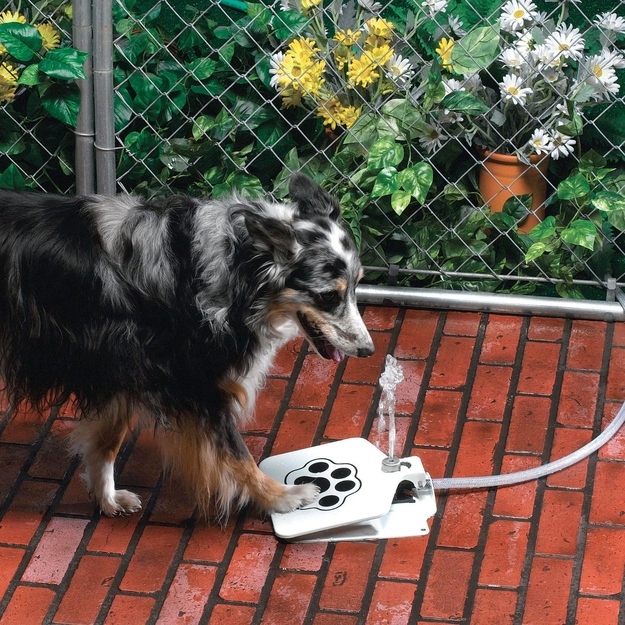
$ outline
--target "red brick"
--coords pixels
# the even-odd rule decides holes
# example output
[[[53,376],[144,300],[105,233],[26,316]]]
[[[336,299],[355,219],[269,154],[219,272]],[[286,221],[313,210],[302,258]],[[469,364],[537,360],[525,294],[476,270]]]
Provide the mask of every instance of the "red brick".
[[[147,525],[144,530],[131,559],[127,570],[120,584],[120,590],[149,593],[157,591],[161,588],[179,542],[182,535],[182,530],[174,527],[151,526]]]
[[[111,517],[106,517],[102,516],[98,519],[96,527],[87,546],[88,551],[118,554],[124,554],[136,529],[138,523],[141,519],[141,514],[138,513],[125,516]]]
[[[403,414],[412,415],[422,384],[425,367],[425,362],[405,360],[400,362],[403,371],[404,379],[397,385],[395,393],[396,401],[396,414]]]
[[[275,579],[264,611],[262,621],[263,625],[283,625],[287,623],[294,625],[304,622],[317,579],[315,575],[286,572],[280,572]]]
[[[132,451],[124,466],[123,471],[118,479],[118,483],[122,485],[149,488],[154,488],[159,480],[162,468],[162,456],[151,430],[147,429],[143,429],[139,434]]]
[[[54,592],[48,588],[34,587],[18,586],[15,591],[0,621],[0,625],[20,625],[42,623],[55,596]]]
[[[333,403],[324,434],[324,438],[337,440],[346,438],[362,436],[367,417],[372,401],[375,387],[371,386],[347,384],[341,384],[338,389],[336,397]]]
[[[64,492],[60,503],[55,512],[61,514],[87,517],[91,517],[95,510],[95,503],[93,499],[89,494],[82,478],[82,471],[76,471],[72,476],[70,481]]]
[[[309,353],[305,358],[301,370],[294,387],[290,403],[290,407],[307,408],[316,408],[320,409],[324,407],[327,401],[331,385],[337,369],[337,363],[333,361],[325,360],[313,353]]]
[[[606,336],[607,324],[598,321],[574,320],[572,323],[571,333],[567,353],[567,368],[600,371],[602,368],[603,352]]]
[[[9,509],[0,521],[0,543],[27,545],[37,530],[46,511],[55,496],[58,485],[53,483],[39,482],[23,482],[18,492],[12,502]]]
[[[8,424],[0,436],[0,442],[7,443],[25,444],[29,445],[34,443],[38,438],[45,422],[49,418],[49,413],[42,415],[32,408],[20,406],[17,412],[11,418]]]
[[[311,447],[320,422],[321,412],[317,410],[313,410],[289,409],[285,414],[281,421],[279,429],[271,451],[272,455],[276,455],[309,447]]]
[[[270,535],[242,534],[239,539],[222,584],[219,596],[226,601],[249,602],[257,602],[263,589],[270,566],[273,560],[277,544],[275,538]]]
[[[290,570],[314,572],[320,570],[323,564],[328,545],[322,542],[320,543],[302,543],[288,544],[285,549],[280,566],[281,569]]]
[[[2,504],[12,488],[20,472],[30,453],[30,449],[27,446],[2,444],[0,447],[0,505]]]
[[[304,340],[303,338],[296,338],[282,347],[276,355],[276,357],[270,370],[270,375],[280,377],[288,377],[291,375],[293,368],[301,350]]]
[[[265,450],[267,446],[267,437],[263,436],[254,436],[246,434],[242,437],[252,456],[258,464],[265,454]]]
[[[548,427],[551,404],[550,398],[518,395],[515,398],[506,444],[506,452],[513,452],[542,454]]]
[[[359,612],[361,608],[364,594],[366,588],[376,549],[376,545],[372,543],[355,543],[348,542],[337,544],[327,573],[323,590],[319,602],[320,609],[338,610],[342,611]]]
[[[587,531],[579,589],[580,593],[608,596],[619,594],[622,590],[622,584],[625,567],[625,527],[596,527],[590,526]]]
[[[453,472],[453,477],[479,476],[492,474],[494,463],[494,452],[500,436],[501,425],[495,422],[465,422]]]
[[[152,597],[132,595],[121,595],[117,594],[115,597],[103,625],[141,625],[148,622],[150,615],[156,601]]]
[[[21,563],[25,553],[24,549],[0,546],[0,597],[4,596],[5,593],[17,570]]]
[[[395,325],[399,311],[397,308],[372,306],[367,306],[364,311],[362,316],[366,326],[370,330],[376,330],[380,331],[393,329]]]
[[[88,522],[87,520],[62,517],[53,517],[48,524],[22,577],[23,581],[46,584],[57,584],[61,583],[79,545],[81,541]]]
[[[161,522],[172,524],[180,524],[186,522],[193,514],[196,502],[190,491],[184,484],[179,481],[175,475],[166,475],[154,506],[150,514],[150,522],[157,523]]]
[[[614,600],[585,597],[579,597],[577,605],[575,625],[617,625],[619,617],[620,603],[618,600]]]
[[[411,456],[416,456],[420,458],[426,472],[430,474],[433,477],[444,477],[449,456],[449,451],[437,449],[417,448],[413,448],[410,453]]]
[[[604,459],[620,461],[625,461],[625,428],[620,428],[618,432],[603,446],[599,450],[598,455],[600,459]],[[605,429],[616,417],[622,405],[621,403],[606,403],[604,406],[604,415],[602,429]]]
[[[30,476],[38,478],[54,480],[61,480],[65,475],[72,461],[71,455],[68,453],[67,444],[67,437],[77,424],[73,421],[54,419],[50,432],[44,440],[42,445],[35,459],[28,472]]]
[[[551,453],[550,462],[563,457],[580,448],[591,440],[592,434],[590,430],[575,429],[569,428],[556,428],[554,432],[554,439]],[[555,487],[580,489],[585,488],[588,463],[588,458],[575,464],[566,469],[559,471],[548,476],[547,481],[548,486]]]
[[[371,334],[372,339],[375,347],[375,353],[371,356],[367,358],[348,358],[346,366],[342,378],[342,382],[358,382],[376,384],[383,369],[391,335],[388,333],[376,332]]]
[[[532,516],[534,507],[537,485],[537,481],[529,481],[515,485],[497,488],[493,512],[495,516],[509,517],[527,519]],[[526,470],[541,465],[540,458],[528,456],[505,455],[502,462],[501,474],[506,474]]]
[[[256,432],[269,433],[273,427],[288,382],[282,379],[268,378],[264,387],[258,395],[256,403],[254,418],[250,422],[245,425],[245,430],[251,432]]]
[[[616,525],[625,525],[625,502],[622,497],[614,495],[622,492],[625,485],[625,464],[618,462],[599,461],[596,465],[590,514],[590,523],[604,523]]]
[[[395,417],[396,434],[395,447],[395,455],[403,457],[404,453],[403,451],[406,447],[407,433],[411,423],[411,417]],[[388,424],[388,418],[386,421],[385,428],[381,433],[379,430],[379,420],[377,417],[373,423],[367,440],[385,453],[389,453]]]
[[[606,390],[606,400],[616,400],[625,401],[625,349],[621,348],[612,348],[608,372],[608,380]]]
[[[526,342],[522,365],[516,392],[538,395],[550,396],[553,392],[561,345],[554,343],[538,343]]]
[[[256,607],[252,607],[224,604],[218,604],[213,608],[208,625],[251,625],[256,611]]]
[[[206,603],[215,581],[216,571],[215,567],[186,563],[181,563],[177,570],[159,614],[157,625],[172,625],[176,624],[187,625],[199,623]]]
[[[528,332],[528,339],[532,341],[548,341],[552,342],[561,340],[563,336],[565,323],[566,320],[561,318],[531,317]]]
[[[449,335],[475,337],[477,336],[482,318],[482,314],[465,312],[450,311],[447,312],[443,330],[444,334]]]
[[[511,365],[515,362],[523,319],[519,317],[500,315],[489,315],[479,362],[487,364]]]
[[[119,557],[110,557],[86,555],[82,557],[67,589],[64,594],[61,604],[54,617],[53,622],[71,625],[90,625],[95,622],[104,600],[110,588],[113,579],[117,571],[120,561]]]
[[[453,492],[448,494],[442,518],[438,540],[438,546],[464,548],[473,548],[477,546],[482,525],[486,498],[488,494],[486,490],[465,492]]]
[[[419,416],[418,427],[414,440],[415,445],[451,447],[459,413],[460,404],[462,400],[462,393],[457,391],[437,390],[427,390],[422,409]]]
[[[468,590],[469,580],[473,566],[474,554],[467,551],[458,551],[437,549],[434,553],[431,568],[426,581],[426,587],[420,616],[424,618],[439,619],[461,619],[463,612]]]
[[[484,552],[484,557],[480,571],[479,580],[480,585],[507,587],[518,587],[521,583],[521,576],[528,543],[528,539],[530,528],[530,523],[521,521],[507,520],[496,520],[489,526],[487,540]]]
[[[613,326],[614,329],[612,342],[613,346],[625,347],[625,324],[621,323],[615,323]]]
[[[411,309],[407,310],[402,324],[394,354],[398,358],[426,359],[429,356],[441,313],[424,310]]]
[[[410,616],[415,593],[417,588],[415,584],[407,583],[384,581],[378,581],[375,586],[366,621],[368,625],[410,625]]]
[[[523,623],[531,623],[537,625],[547,625],[566,622],[567,608],[572,576],[573,560],[542,557],[534,557],[531,569],[523,619]]]
[[[475,339],[462,337],[442,337],[437,354],[430,381],[430,387],[435,388],[444,388],[455,389],[462,388],[465,384],[475,344]]]
[[[472,386],[471,396],[466,414],[467,418],[473,419],[502,421],[505,411],[512,372],[511,367],[484,365],[479,365],[476,370],[476,376]]]
[[[420,579],[422,566],[426,550],[428,546],[428,536],[419,536],[421,537],[399,538],[389,539],[386,544],[379,572],[379,576],[383,578],[396,578],[416,581]]]
[[[581,519],[583,500],[583,493],[579,492],[562,490],[553,490],[547,489],[545,493],[541,509],[535,553],[552,555],[575,556]]]
[[[320,612],[316,614],[313,625],[357,625],[357,617],[345,614],[323,613]]]
[[[218,563],[222,562],[229,544],[235,525],[234,517],[225,527],[203,523],[196,525],[188,542],[184,555],[184,560],[200,561],[214,563]]]
[[[514,620],[517,598],[517,594],[511,591],[494,589],[477,589],[475,596],[475,600],[471,616],[469,625],[514,625]]]
[[[567,426],[592,428],[594,424],[600,380],[599,375],[594,373],[565,371],[564,375],[558,408],[557,422]]]

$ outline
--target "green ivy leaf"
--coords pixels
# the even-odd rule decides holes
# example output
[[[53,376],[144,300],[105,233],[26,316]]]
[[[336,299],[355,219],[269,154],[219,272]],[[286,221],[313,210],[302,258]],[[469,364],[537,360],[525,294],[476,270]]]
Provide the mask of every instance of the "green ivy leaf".
[[[464,91],[454,91],[446,96],[441,103],[440,108],[455,112],[463,113],[470,116],[476,116],[485,114],[489,111],[489,107],[481,100],[471,93]]]
[[[606,167],[607,162],[605,158],[593,150],[589,150],[580,158],[578,169],[581,174],[587,174],[592,173],[596,170]]]
[[[84,63],[89,54],[72,48],[60,48],[49,51],[39,64],[39,70],[50,77],[65,80],[83,79],[87,76],[84,71]]]
[[[411,192],[401,189],[393,192],[391,196],[391,205],[393,209],[397,215],[401,215],[410,202],[411,196]]]
[[[21,172],[14,163],[11,163],[0,176],[0,188],[20,191],[25,188],[25,178]]]
[[[298,11],[287,10],[278,12],[272,21],[275,35],[279,40],[285,40],[302,32],[310,20],[307,18]]]
[[[506,200],[502,208],[503,212],[509,215],[518,222],[525,218],[529,213],[531,209],[532,199],[532,193],[515,196],[517,195],[514,195]]]
[[[621,195],[617,193],[608,191],[599,191],[590,201],[591,205],[598,210],[609,213],[616,211],[621,211],[625,210],[625,198]]]
[[[194,79],[198,81],[203,81],[210,77],[214,72],[218,62],[208,58],[199,58],[190,63],[187,63],[185,66]]]
[[[535,242],[537,243],[532,244],[526,253],[524,261],[528,264],[535,260],[544,254],[548,249],[546,244],[541,241]]]
[[[547,216],[544,220],[533,227],[529,234],[533,241],[537,241],[545,239],[554,236],[556,232],[556,221],[554,216]]]
[[[557,189],[557,195],[559,199],[566,200],[571,200],[586,196],[590,191],[590,187],[585,177],[578,173],[579,174],[574,174],[560,183]]]
[[[391,167],[399,165],[404,157],[404,148],[390,137],[382,137],[374,143],[369,152],[367,163],[367,168],[370,170],[382,169],[386,167]]]
[[[409,192],[415,199],[421,203],[425,201],[428,192],[433,182],[433,170],[430,164],[425,162],[420,162],[411,167],[401,171],[398,175],[398,182],[401,188]]]
[[[202,138],[207,137],[215,122],[213,118],[205,115],[203,115],[196,118],[193,125],[192,132],[193,139],[197,141]]]
[[[585,299],[583,294],[577,285],[564,283],[557,283],[556,286],[556,291],[560,297],[572,299]]]
[[[471,74],[489,66],[499,54],[499,28],[491,25],[478,28],[471,31],[456,43],[452,51],[450,60],[453,72],[461,75]]]
[[[75,84],[52,84],[41,97],[41,103],[44,109],[53,117],[70,126],[75,127],[80,107],[80,94]]]
[[[34,86],[40,84],[39,71],[39,64],[33,64],[28,66],[27,66],[19,77],[18,82],[19,85]]]
[[[18,61],[23,62],[30,62],[42,46],[42,38],[38,30],[32,25],[15,22],[0,23],[0,43],[4,45],[9,55]]]
[[[592,251],[598,236],[599,236],[595,224],[589,220],[583,219],[579,219],[571,222],[567,228],[560,233],[561,239],[568,243],[581,246]]]
[[[395,167],[388,167],[381,170],[377,175],[371,195],[373,197],[380,197],[390,195],[399,189],[399,183],[397,177],[397,171]]]

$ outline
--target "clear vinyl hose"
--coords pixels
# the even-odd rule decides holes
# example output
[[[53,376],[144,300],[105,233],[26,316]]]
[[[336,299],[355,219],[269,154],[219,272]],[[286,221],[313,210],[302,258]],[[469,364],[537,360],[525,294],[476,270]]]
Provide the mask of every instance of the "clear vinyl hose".
[[[591,455],[611,439],[621,427],[625,421],[625,402],[621,407],[613,421],[596,438],[572,453],[560,459],[531,469],[500,475],[473,477],[445,478],[432,479],[434,490],[465,489],[477,489],[510,485],[535,480],[569,467]]]

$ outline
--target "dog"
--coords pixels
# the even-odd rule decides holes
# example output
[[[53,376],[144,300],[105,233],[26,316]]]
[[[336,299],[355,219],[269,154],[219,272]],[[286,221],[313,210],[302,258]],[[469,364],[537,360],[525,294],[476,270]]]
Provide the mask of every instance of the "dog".
[[[341,220],[339,201],[302,173],[295,173],[289,181],[289,201],[249,200],[235,194],[225,200],[180,196],[149,200],[129,195],[69,197],[28,192],[0,191],[0,371],[12,406],[26,401],[40,411],[74,401],[81,417],[71,436],[71,450],[82,457],[85,483],[103,515],[112,516],[140,511],[141,501],[134,492],[115,489],[114,462],[128,430],[138,422],[151,424],[162,448],[166,467],[188,484],[202,513],[223,519],[250,502],[264,512],[287,512],[314,501],[319,491],[313,483],[286,487],[261,473],[238,431],[253,414],[255,399],[279,347],[301,333],[320,357],[340,361],[347,356],[367,357],[375,348],[356,305],[355,287],[363,273],[356,248]]]

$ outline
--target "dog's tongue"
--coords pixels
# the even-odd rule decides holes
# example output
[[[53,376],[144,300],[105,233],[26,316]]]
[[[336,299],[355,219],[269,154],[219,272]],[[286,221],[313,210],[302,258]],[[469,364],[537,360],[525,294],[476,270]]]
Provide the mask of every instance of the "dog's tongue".
[[[328,352],[332,360],[333,360],[338,363],[342,362],[345,358],[345,354],[332,345],[330,343],[328,346]]]

